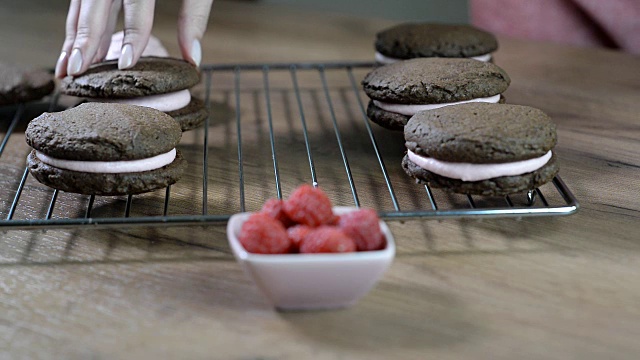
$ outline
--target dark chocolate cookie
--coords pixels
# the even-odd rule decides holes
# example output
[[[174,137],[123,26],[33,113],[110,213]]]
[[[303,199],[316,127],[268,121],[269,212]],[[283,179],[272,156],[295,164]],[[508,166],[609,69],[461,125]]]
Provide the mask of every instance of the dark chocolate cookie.
[[[0,106],[35,100],[37,100],[51,93],[54,89],[53,75],[43,70],[31,69],[19,66],[0,63]]]
[[[180,128],[174,119],[163,112],[149,108],[131,105],[99,103],[83,103],[76,107],[58,113],[44,113],[30,122],[25,133],[27,143],[34,148],[52,157],[69,160],[104,161],[132,160],[150,157],[167,152],[176,147],[181,137]]]
[[[190,103],[186,106],[180,109],[166,113],[177,121],[184,132],[201,126],[209,115],[209,113],[205,105],[204,101],[194,97],[192,97]]]
[[[404,128],[405,144],[409,152],[401,162],[405,172],[420,182],[459,193],[485,195],[503,195],[533,189],[551,180],[558,171],[554,152],[550,154],[550,158],[542,158],[549,153],[557,142],[555,126],[549,117],[540,110],[525,106],[501,104],[471,103],[445,107],[428,111],[419,112],[410,119]],[[545,164],[533,159],[533,165],[508,165],[499,170],[499,165],[537,158],[548,159]],[[411,153],[445,163],[436,164],[428,159],[416,159]],[[483,165],[490,164],[485,169],[470,166],[465,164]],[[464,163],[459,170],[451,166],[456,163]]]
[[[447,103],[492,96],[503,93],[510,85],[510,78],[504,70],[494,64],[470,59],[438,58],[418,58],[398,62],[388,65],[379,67],[367,74],[362,83],[365,93],[371,98],[379,101],[398,104],[428,104]]]
[[[68,95],[84,97],[98,97],[121,98],[137,97],[174,92],[192,87],[200,81],[200,75],[198,69],[191,64],[183,60],[173,58],[143,57],[133,68],[125,70],[118,70],[117,60],[94,64],[84,73],[76,77],[68,76],[61,81],[61,92]]]
[[[100,103],[83,103],[77,107],[56,113],[46,113],[31,121],[25,133],[27,143],[34,148],[27,160],[29,172],[41,183],[64,191],[97,195],[117,195],[134,194],[154,190],[175,183],[180,177],[186,167],[186,163],[178,151],[169,165],[161,166],[172,160],[146,160],[160,155],[165,156],[175,148],[181,137],[182,133],[176,121],[165,113],[151,108],[132,105]],[[141,160],[143,164],[134,163],[133,167],[122,167],[130,163],[121,163],[122,172],[113,172],[114,168],[118,169],[118,161]],[[83,161],[90,164],[78,163],[65,163],[58,160]],[[79,168],[92,170],[83,171],[73,170]],[[154,163],[161,167],[153,169]]]
[[[526,106],[503,104],[469,103],[420,112],[413,116],[404,128],[406,147],[416,154],[450,162],[465,162],[477,164],[490,163],[503,163],[529,159],[542,156],[554,147],[557,141],[555,125],[545,113],[538,109]]]
[[[370,101],[367,108],[367,115],[370,120],[383,127],[387,129],[392,130],[402,131],[411,116],[390,112],[382,109],[376,106],[373,101]],[[501,96],[499,103],[501,104],[505,103],[506,100],[504,96]]]
[[[421,57],[472,57],[494,52],[498,47],[498,42],[494,35],[468,25],[457,25],[426,23],[409,23],[395,26],[378,33],[376,38],[375,47],[378,52],[386,56],[395,58],[406,59]]]
[[[454,179],[438,175],[421,168],[414,163],[405,155],[402,161],[402,167],[408,175],[416,179],[416,183],[427,184],[435,188],[443,188],[449,191],[457,193],[477,195],[502,196],[528,190],[534,189],[552,180],[559,171],[556,161],[555,153],[543,167],[535,171],[515,176],[505,176],[479,181],[463,181],[458,179]]]
[[[91,195],[103,195],[108,196],[115,195],[136,194],[164,188],[178,181],[186,167],[186,162],[179,151],[177,151],[175,160],[170,164],[158,169],[148,171],[128,173],[93,173],[72,171],[58,168],[44,163],[37,158],[34,149],[27,158],[27,164],[30,174],[43,184],[53,188],[69,192]]]

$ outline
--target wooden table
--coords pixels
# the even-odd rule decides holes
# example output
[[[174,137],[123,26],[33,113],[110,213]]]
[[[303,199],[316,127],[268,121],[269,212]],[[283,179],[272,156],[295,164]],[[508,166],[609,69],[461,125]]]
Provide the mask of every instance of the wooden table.
[[[96,230],[7,231],[0,242],[0,358],[110,359],[114,358],[327,359],[347,358],[526,359],[636,359],[639,353],[640,323],[640,58],[610,51],[502,39],[495,61],[509,72],[513,82],[506,95],[509,102],[539,107],[551,115],[558,124],[559,143],[557,149],[562,177],[581,203],[580,213],[567,217],[389,222],[398,244],[396,260],[375,289],[354,307],[337,311],[288,313],[274,312],[231,257],[222,226]],[[373,34],[389,22],[290,10],[284,8],[218,1],[203,47],[205,63],[274,61],[370,60]],[[5,46],[0,49],[0,59],[52,67],[61,45],[66,4],[35,1],[0,6],[0,28]],[[210,188],[211,206],[236,209],[236,186],[227,175],[237,176],[230,159],[214,156],[210,174],[226,186]],[[175,4],[164,2],[157,10],[155,32],[175,55]],[[20,139],[12,139],[2,160],[3,188],[15,186],[11,171],[20,174],[25,148]],[[259,155],[266,138],[258,131],[245,134],[257,157],[248,160],[247,176],[259,178],[269,169],[269,152]],[[297,154],[282,159],[284,195],[309,176]],[[347,203],[339,169],[320,165],[321,178],[334,200]],[[247,206],[254,209],[266,197],[275,196],[273,186],[247,181]],[[200,207],[201,198],[195,190],[178,192],[174,212]],[[22,211],[42,214],[43,204],[29,202],[48,191],[33,184],[22,201],[28,205]],[[227,147],[228,124],[213,124],[210,133],[211,146]],[[78,202],[85,205],[86,199],[70,197],[59,202],[59,211],[73,213]],[[364,204],[376,204],[383,196],[365,185],[362,194]],[[198,140],[202,132],[185,135],[184,148]],[[381,143],[400,148],[403,140],[390,136]],[[286,112],[274,116],[277,134],[286,118]],[[352,150],[351,162],[368,161]],[[230,80],[222,78],[216,83],[231,88]],[[134,209],[145,207],[145,200],[134,203]],[[215,114],[224,114],[225,109],[217,107]],[[379,140],[385,132],[375,130]]]

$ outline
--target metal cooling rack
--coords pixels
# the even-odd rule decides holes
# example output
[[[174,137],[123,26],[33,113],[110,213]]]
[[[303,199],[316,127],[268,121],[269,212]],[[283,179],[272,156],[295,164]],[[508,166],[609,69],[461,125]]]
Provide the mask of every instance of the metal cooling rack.
[[[245,187],[245,158],[243,152],[242,114],[240,110],[241,78],[250,72],[262,77],[262,93],[268,126],[272,165],[277,197],[282,198],[280,165],[276,150],[277,137],[274,131],[273,101],[270,80],[275,73],[288,77],[290,91],[295,95],[298,117],[301,124],[304,143],[312,184],[318,183],[308,128],[309,122],[301,97],[300,74],[309,72],[317,74],[319,92],[323,95],[328,108],[341,162],[348,182],[352,204],[339,204],[361,206],[360,198],[340,128],[343,119],[334,111],[335,102],[330,95],[331,88],[327,79],[327,73],[338,74],[345,77],[348,90],[356,100],[354,106],[358,109],[361,125],[367,130],[361,135],[367,137],[379,167],[370,171],[380,172],[386,186],[385,192],[393,209],[377,209],[381,217],[388,220],[430,219],[470,217],[483,218],[570,215],[578,210],[578,202],[561,178],[557,175],[551,184],[547,184],[545,190],[537,189],[526,193],[500,198],[497,204],[495,200],[488,206],[479,205],[484,197],[456,195],[463,197],[464,202],[443,205],[436,195],[445,191],[422,185],[411,186],[409,197],[414,198],[425,197],[427,206],[415,210],[402,203],[395,189],[394,182],[386,165],[374,130],[367,118],[362,93],[354,72],[370,69],[373,64],[366,62],[335,62],[331,63],[287,63],[206,65],[202,67],[205,88],[204,93],[207,107],[216,88],[212,84],[212,75],[226,73],[233,81],[233,95],[235,106],[235,128],[237,136],[237,177],[239,189],[238,211],[247,211]],[[120,217],[91,217],[96,196],[87,196],[86,207],[78,211],[85,216],[62,218],[54,216],[58,197],[62,192],[55,190],[43,191],[48,201],[46,215],[36,218],[16,218],[16,210],[27,205],[20,199],[29,175],[25,167],[12,198],[0,199],[5,204],[0,211],[3,217],[0,223],[2,229],[66,228],[83,226],[102,227],[225,224],[232,214],[226,213],[210,214],[208,192],[212,182],[208,175],[209,153],[209,131],[203,131],[202,201],[201,212],[185,215],[170,215],[171,186],[166,188],[161,215],[130,216],[132,201],[137,195],[127,196],[125,210]],[[19,104],[10,119],[0,119],[0,124],[8,122],[0,147],[0,162],[11,137],[15,136],[15,128],[24,121],[23,114],[30,104]],[[55,94],[50,98],[49,111],[58,108],[59,95]],[[549,195],[561,201],[557,202],[547,201]],[[209,129],[211,118],[205,122],[205,129]],[[512,200],[517,195],[524,200],[519,202]],[[173,186],[181,186],[179,182]]]

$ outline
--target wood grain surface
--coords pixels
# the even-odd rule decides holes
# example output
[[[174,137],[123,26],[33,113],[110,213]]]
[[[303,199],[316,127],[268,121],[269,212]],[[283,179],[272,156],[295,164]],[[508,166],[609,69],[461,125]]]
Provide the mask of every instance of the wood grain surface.
[[[512,78],[508,102],[539,107],[558,123],[560,174],[581,203],[581,210],[573,216],[490,220],[459,219],[388,222],[399,246],[394,263],[371,293],[350,309],[316,312],[275,312],[236,264],[227,245],[224,226],[8,231],[0,235],[0,358],[112,359],[139,358],[230,359],[425,359],[636,359],[640,350],[640,183],[640,58],[612,51],[501,39],[496,61]],[[354,60],[371,60],[374,33],[391,23],[379,20],[315,13],[250,3],[217,1],[203,47],[204,63]],[[316,72],[300,72],[301,100],[307,116],[318,181],[338,205],[354,204],[333,131],[331,110],[338,118],[361,204],[387,210],[393,207],[374,158],[356,97],[344,73],[327,71],[333,108],[329,108]],[[240,211],[235,115],[236,107],[233,73],[213,73],[209,138],[207,214]],[[62,42],[66,4],[32,0],[0,5],[0,31],[6,46],[0,47],[0,59],[52,68]],[[247,210],[257,209],[265,198],[276,196],[263,86],[263,73],[242,73],[240,102]],[[270,74],[273,122],[284,197],[311,177],[299,119],[299,110],[289,72]],[[171,191],[170,214],[201,214],[203,194],[201,181],[203,129],[185,134],[180,147],[192,161],[189,174]],[[23,169],[28,148],[19,134],[25,129],[22,121],[0,158],[0,215],[5,216]],[[402,137],[373,128],[403,207],[428,207],[428,201],[411,195],[415,185],[401,173]],[[16,216],[21,219],[45,215],[52,191],[28,179]],[[154,32],[176,55],[175,18],[177,2],[162,2],[157,9]],[[83,216],[88,197],[61,193],[53,217]],[[133,198],[131,216],[162,211],[163,191]],[[126,198],[97,199],[91,216],[116,216],[124,211]],[[7,132],[9,109],[0,109],[2,136]],[[45,105],[31,104],[25,118],[47,109]],[[465,200],[440,194],[439,201],[454,203]],[[359,82],[365,70],[353,72]],[[203,85],[194,91],[203,95]]]

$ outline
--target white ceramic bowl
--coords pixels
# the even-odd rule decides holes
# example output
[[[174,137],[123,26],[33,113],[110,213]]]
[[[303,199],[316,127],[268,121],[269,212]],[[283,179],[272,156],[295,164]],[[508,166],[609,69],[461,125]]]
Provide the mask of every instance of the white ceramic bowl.
[[[386,246],[383,250],[334,254],[256,254],[247,252],[239,242],[238,237],[242,225],[252,213],[240,213],[232,216],[228,223],[227,232],[229,243],[236,259],[265,295],[276,308],[289,310],[326,309],[350,306],[367,294],[391,263],[395,254],[395,243],[391,232],[384,222],[380,220],[380,227],[386,238]],[[334,207],[333,211],[338,215],[357,210],[352,207]]]

